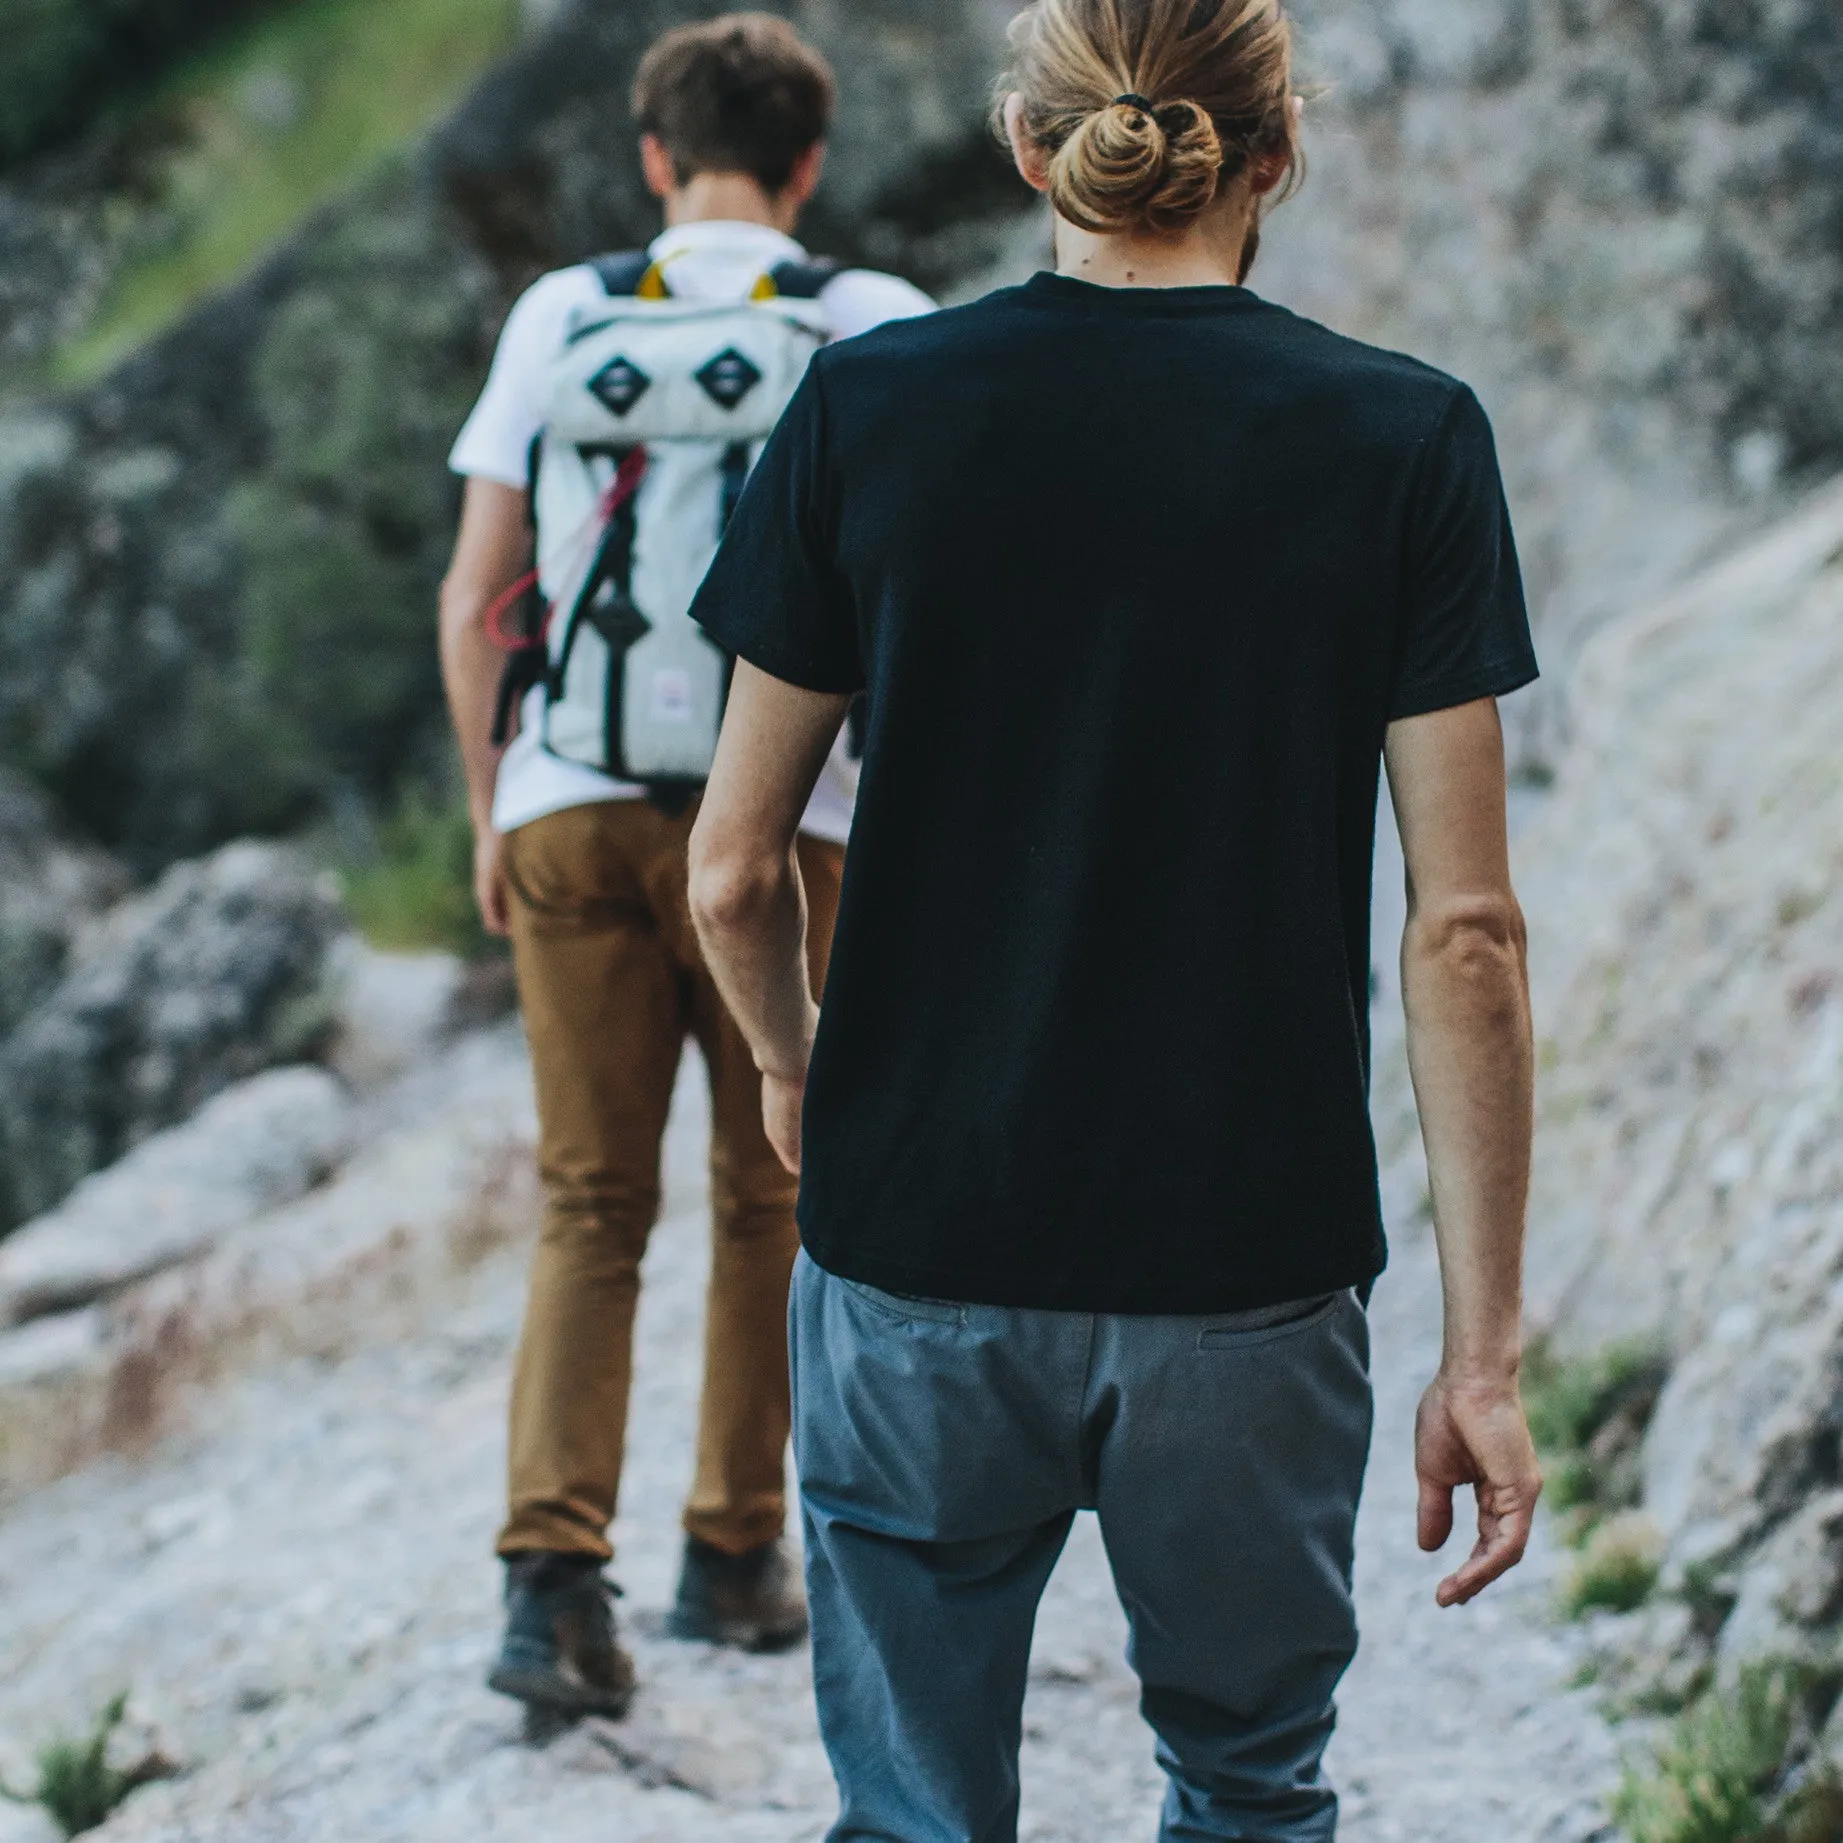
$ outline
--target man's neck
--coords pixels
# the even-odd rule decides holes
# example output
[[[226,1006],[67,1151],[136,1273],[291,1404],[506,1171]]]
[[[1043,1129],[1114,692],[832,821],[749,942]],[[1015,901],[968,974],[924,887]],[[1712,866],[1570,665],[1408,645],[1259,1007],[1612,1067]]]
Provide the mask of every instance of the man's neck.
[[[1053,223],[1057,272],[1110,287],[1167,287],[1234,284],[1242,277],[1247,240],[1255,219],[1256,202],[1245,184],[1237,186],[1184,232],[1173,234],[1096,234],[1082,230],[1058,216]]]
[[[791,201],[771,194],[751,175],[740,173],[699,173],[664,199],[664,216],[668,228],[708,221],[755,223],[791,236],[797,220],[798,206]]]

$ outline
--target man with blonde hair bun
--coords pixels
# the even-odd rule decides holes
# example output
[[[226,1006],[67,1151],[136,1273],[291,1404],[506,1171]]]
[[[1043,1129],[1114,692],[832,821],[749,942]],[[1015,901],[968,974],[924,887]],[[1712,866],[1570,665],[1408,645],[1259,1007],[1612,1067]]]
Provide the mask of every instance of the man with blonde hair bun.
[[[1520,1559],[1541,1483],[1518,1394],[1522,1230],[1530,1151],[1531,1063],[1522,920],[1508,879],[1499,698],[1536,674],[1490,425],[1469,389],[1429,367],[1334,336],[1245,290],[1262,209],[1296,171],[1288,29],[1277,0],[1039,0],[1018,18],[1003,120],[1020,171],[1055,207],[1056,273],[820,354],[766,450],[698,598],[698,617],[740,660],[693,848],[692,903],[709,962],[762,1067],[768,1135],[802,1180],[791,1314],[794,1407],[820,1720],[842,1797],[832,1843],[1012,1843],[1018,1826],[1021,1707],[1037,1602],[1078,1509],[1097,1510],[1167,1784],[1162,1838],[1329,1843],[1337,1805],[1321,1769],[1337,1684],[1356,1647],[1352,1543],[1371,1420],[1365,1304],[1385,1253],[1367,1092],[1370,883],[1378,781],[1385,756],[1411,884],[1403,980],[1445,1290],[1445,1355],[1420,1409],[1421,1542],[1444,1543],[1459,1486],[1474,1487],[1479,1540],[1436,1597],[1462,1604]],[[860,807],[821,1011],[806,984],[798,816],[853,695],[869,700]]]

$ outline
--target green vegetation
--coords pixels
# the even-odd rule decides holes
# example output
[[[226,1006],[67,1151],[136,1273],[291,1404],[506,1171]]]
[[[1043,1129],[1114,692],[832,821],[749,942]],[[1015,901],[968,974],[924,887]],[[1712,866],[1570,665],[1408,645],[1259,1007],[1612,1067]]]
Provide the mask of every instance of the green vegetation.
[[[94,322],[61,353],[54,368],[58,383],[86,382],[167,324],[205,293],[235,278],[307,213],[346,188],[451,105],[516,36],[519,0],[293,0],[226,34],[134,105],[137,137],[164,150],[149,154],[150,234],[134,243]]]
[[[227,17],[251,11],[263,0],[6,0],[6,58],[0,62],[0,165],[25,156],[78,124],[93,108],[97,95],[144,77],[150,66],[195,41]]]
[[[1706,1692],[1671,1728],[1650,1766],[1629,1765],[1613,1805],[1613,1816],[1634,1843],[1838,1843],[1843,1837],[1843,1782],[1828,1765],[1807,1766],[1799,1757],[1808,1751],[1813,1699],[1818,1687],[1796,1669],[1761,1664],[1745,1671],[1731,1690]]]
[[[446,950],[472,959],[500,949],[481,927],[472,889],[472,833],[464,801],[442,798],[422,786],[412,785],[395,809],[378,827],[369,850],[347,854],[341,868],[343,894],[353,919],[372,946],[391,951]]]
[[[1596,1609],[1622,1613],[1634,1611],[1647,1600],[1657,1583],[1661,1564],[1661,1546],[1654,1528],[1641,1514],[1628,1512],[1598,1526],[1589,1536],[1562,1589],[1562,1610],[1567,1617],[1579,1618]]]
[[[269,463],[231,490],[225,509],[242,565],[233,709],[213,729],[227,758],[220,774],[259,763],[272,786],[244,789],[250,810],[287,817],[334,804],[344,789],[375,805],[447,752],[434,633],[435,594],[454,529],[457,490],[442,461],[475,387],[476,300],[452,281],[436,231],[391,197],[410,183],[392,176],[372,211],[318,240],[299,288],[271,319],[253,369],[253,396],[268,438]]]
[[[39,1780],[37,1792],[27,1795],[0,1788],[14,1803],[39,1803],[69,1837],[99,1827],[132,1791],[156,1774],[146,1768],[125,1771],[110,1764],[107,1757],[109,1745],[124,1716],[128,1699],[125,1691],[110,1701],[87,1737],[54,1739],[39,1750],[37,1757]]]
[[[1667,1361],[1654,1346],[1622,1343],[1585,1358],[1559,1358],[1546,1343],[1536,1342],[1525,1355],[1523,1393],[1532,1433],[1545,1466],[1545,1499],[1559,1518],[1563,1537],[1578,1546],[1610,1515],[1635,1507],[1640,1496],[1639,1457],[1642,1440],[1668,1372]],[[1636,1581],[1636,1572],[1626,1570],[1627,1582]]]

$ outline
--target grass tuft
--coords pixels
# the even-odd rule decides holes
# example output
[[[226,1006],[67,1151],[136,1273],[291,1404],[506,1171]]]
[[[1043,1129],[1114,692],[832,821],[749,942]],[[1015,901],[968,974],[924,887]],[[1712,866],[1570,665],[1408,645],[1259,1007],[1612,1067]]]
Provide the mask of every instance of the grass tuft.
[[[1639,1513],[1626,1512],[1593,1529],[1562,1589],[1562,1610],[1566,1616],[1579,1619],[1595,1609],[1628,1614],[1649,1599],[1659,1577],[1662,1558],[1661,1544],[1654,1526]]]
[[[108,1762],[108,1748],[125,1715],[128,1697],[124,1690],[106,1705],[89,1734],[81,1738],[59,1737],[45,1744],[37,1753],[38,1787],[34,1793],[23,1794],[0,1785],[0,1793],[14,1803],[41,1805],[69,1838],[99,1827],[129,1795],[151,1776],[146,1770],[124,1771]]]
[[[1638,1456],[1643,1437],[1667,1374],[1667,1361],[1654,1346],[1620,1343],[1585,1358],[1561,1358],[1539,1340],[1525,1354],[1522,1391],[1533,1437],[1544,1461],[1546,1502],[1561,1516],[1561,1534],[1579,1546],[1606,1516],[1635,1507],[1639,1496]]]
[[[1838,1843],[1843,1837],[1843,1779],[1825,1762],[1798,1771],[1789,1760],[1810,1686],[1797,1668],[1768,1663],[1748,1667],[1730,1690],[1708,1692],[1674,1723],[1648,1769],[1629,1764],[1613,1803],[1612,1814],[1632,1843]]]
[[[393,812],[377,825],[366,850],[348,852],[340,868],[345,904],[362,934],[373,946],[386,951],[448,951],[473,960],[501,950],[481,926],[472,886],[473,836],[465,804],[412,784]]]
[[[1635,1843],[1755,1843],[1766,1835],[1768,1793],[1783,1764],[1794,1712],[1794,1699],[1786,1673],[1762,1667],[1744,1673],[1734,1693],[1704,1697],[1673,1725],[1650,1774],[1629,1769],[1613,1802],[1613,1815]]]

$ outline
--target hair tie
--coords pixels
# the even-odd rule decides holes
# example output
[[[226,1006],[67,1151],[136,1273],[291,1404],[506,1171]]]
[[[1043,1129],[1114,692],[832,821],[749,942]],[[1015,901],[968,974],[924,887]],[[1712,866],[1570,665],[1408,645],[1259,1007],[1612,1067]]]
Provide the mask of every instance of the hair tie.
[[[1137,93],[1127,92],[1115,97],[1111,106],[1125,105],[1136,108],[1149,115],[1155,114],[1154,104]]]

